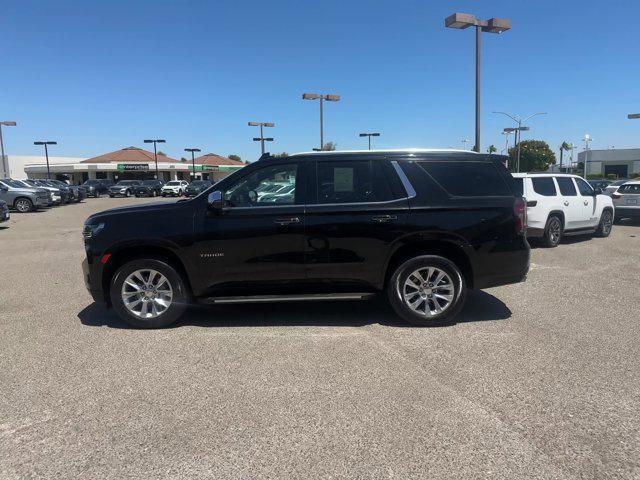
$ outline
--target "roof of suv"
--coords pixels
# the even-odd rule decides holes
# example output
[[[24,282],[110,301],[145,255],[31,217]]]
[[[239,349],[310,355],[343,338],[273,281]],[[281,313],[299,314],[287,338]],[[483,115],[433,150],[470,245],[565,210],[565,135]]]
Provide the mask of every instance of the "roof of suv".
[[[321,155],[323,156],[328,155],[361,154],[369,154],[410,153],[453,153],[478,154],[477,152],[468,150],[450,149],[435,149],[413,148],[406,148],[404,149],[395,149],[373,150],[347,150],[325,151],[313,151],[301,152],[290,155],[290,156],[311,155]]]
[[[569,177],[582,178],[580,175],[572,174],[555,173],[549,172],[529,172],[525,173],[512,173],[512,176],[518,178],[524,178],[532,176],[548,176],[565,177]]]

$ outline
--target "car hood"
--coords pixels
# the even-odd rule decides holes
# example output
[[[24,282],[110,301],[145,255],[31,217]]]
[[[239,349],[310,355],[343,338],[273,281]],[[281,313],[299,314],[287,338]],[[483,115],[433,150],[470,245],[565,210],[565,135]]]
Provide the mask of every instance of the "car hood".
[[[131,213],[143,213],[148,211],[165,210],[170,210],[182,204],[176,202],[158,202],[146,204],[118,207],[96,213],[87,218],[87,223],[91,220],[97,220],[114,216]]]

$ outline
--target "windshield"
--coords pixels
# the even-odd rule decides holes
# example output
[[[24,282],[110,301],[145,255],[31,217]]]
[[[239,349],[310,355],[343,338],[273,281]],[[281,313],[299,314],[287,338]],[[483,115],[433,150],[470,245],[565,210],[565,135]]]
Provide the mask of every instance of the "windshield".
[[[130,180],[125,180],[118,182],[117,185],[125,186],[132,185],[136,183],[136,181]]]
[[[95,185],[100,183],[100,181],[98,180],[88,180],[84,182],[84,185]]]
[[[25,188],[25,186],[17,181],[15,180],[8,179],[4,179],[0,181],[0,182],[8,186],[10,186],[14,188]]]
[[[610,184],[610,186],[618,186],[622,185],[628,181],[629,180],[619,180]]]
[[[146,180],[142,182],[142,185],[149,186],[157,185],[160,182],[156,180]]]
[[[176,186],[180,185],[180,182],[176,181],[171,181],[166,184],[169,186]]]

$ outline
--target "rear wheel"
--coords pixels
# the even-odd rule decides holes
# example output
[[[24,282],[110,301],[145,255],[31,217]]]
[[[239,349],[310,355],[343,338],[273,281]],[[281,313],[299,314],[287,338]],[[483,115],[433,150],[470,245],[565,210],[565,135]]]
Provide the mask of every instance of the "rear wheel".
[[[464,304],[466,293],[466,287],[464,278],[460,270],[452,261],[440,256],[424,255],[409,259],[403,263],[396,269],[387,286],[387,294],[390,302],[396,313],[410,324],[418,326],[438,326],[452,323]]]
[[[188,298],[186,285],[183,279],[173,266],[163,260],[151,258],[143,258],[130,261],[118,269],[111,282],[110,296],[113,307],[121,318],[130,325],[142,328],[159,328],[167,326],[176,321],[186,309]]]
[[[611,232],[613,224],[613,215],[610,210],[606,210],[602,213],[598,227],[594,235],[598,237],[604,238],[609,236]]]
[[[26,198],[17,198],[14,203],[14,207],[18,212],[22,213],[26,213],[30,212],[34,210],[34,206],[32,201],[30,199]]]
[[[557,247],[561,240],[562,239],[563,227],[561,219],[557,216],[550,216],[547,221],[543,235],[541,239],[542,245],[547,248],[552,248]]]

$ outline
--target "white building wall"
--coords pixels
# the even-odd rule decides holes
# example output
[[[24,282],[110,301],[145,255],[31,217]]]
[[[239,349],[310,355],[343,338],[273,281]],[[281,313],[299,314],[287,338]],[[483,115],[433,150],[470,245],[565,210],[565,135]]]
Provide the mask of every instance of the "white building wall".
[[[9,172],[0,172],[4,174],[3,177],[9,177],[17,179],[22,179],[27,178],[27,174],[25,172],[25,166],[31,164],[46,165],[46,156],[31,156],[9,155],[7,156]],[[65,157],[49,156],[49,165],[79,163],[87,158],[84,157]]]

